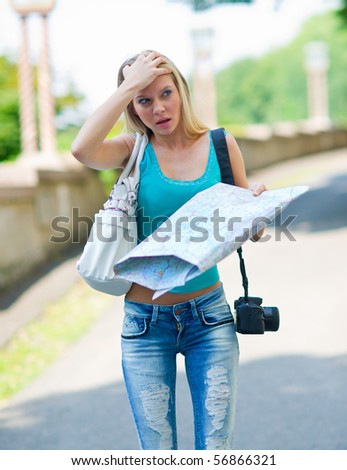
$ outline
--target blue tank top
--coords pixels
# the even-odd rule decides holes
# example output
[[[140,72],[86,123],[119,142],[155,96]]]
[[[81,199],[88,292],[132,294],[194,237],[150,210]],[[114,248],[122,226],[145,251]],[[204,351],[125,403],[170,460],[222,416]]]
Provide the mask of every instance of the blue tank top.
[[[137,214],[138,236],[139,242],[143,240],[159,227],[162,223],[191,198],[198,193],[212,186],[221,181],[221,174],[210,131],[209,130],[210,142],[210,147],[207,164],[204,172],[202,176],[194,180],[178,180],[172,179],[164,175],[160,168],[155,152],[151,143],[147,144],[140,166],[140,182],[138,194],[138,205]],[[189,293],[211,286],[219,280],[219,275],[217,265],[213,267],[186,283],[185,285],[174,288],[169,292],[176,293]],[[161,238],[165,235],[161,233]]]

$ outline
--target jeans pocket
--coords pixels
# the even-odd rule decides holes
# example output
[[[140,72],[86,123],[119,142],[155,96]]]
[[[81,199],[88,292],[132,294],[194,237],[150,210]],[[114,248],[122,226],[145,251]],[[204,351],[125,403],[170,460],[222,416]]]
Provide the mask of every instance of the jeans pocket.
[[[202,308],[198,311],[200,319],[203,324],[207,326],[216,326],[228,323],[233,323],[234,321],[233,315],[231,311],[230,306],[226,303],[217,307],[211,308],[211,306],[206,306],[206,308]]]
[[[130,339],[139,337],[143,335],[147,332],[148,328],[148,323],[147,319],[128,314],[125,314],[123,321],[122,328],[121,337],[125,339]]]

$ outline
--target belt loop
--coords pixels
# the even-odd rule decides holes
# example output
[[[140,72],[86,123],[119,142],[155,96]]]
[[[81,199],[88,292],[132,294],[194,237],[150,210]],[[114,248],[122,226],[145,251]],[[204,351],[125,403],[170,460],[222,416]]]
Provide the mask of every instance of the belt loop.
[[[158,317],[159,306],[157,305],[153,305],[153,309],[152,314],[151,324],[156,324]]]
[[[198,318],[198,314],[197,310],[196,303],[195,299],[190,299],[192,300],[189,300],[191,308],[191,310],[193,318]]]

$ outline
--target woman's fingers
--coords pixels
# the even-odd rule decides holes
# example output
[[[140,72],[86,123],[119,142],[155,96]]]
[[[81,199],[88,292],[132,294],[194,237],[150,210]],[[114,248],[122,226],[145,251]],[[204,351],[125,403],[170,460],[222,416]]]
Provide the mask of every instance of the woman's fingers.
[[[171,73],[169,69],[165,67],[160,67],[160,65],[167,63],[167,60],[159,54],[155,52],[149,52],[143,51],[137,58],[132,65],[128,65],[124,66],[123,71],[124,78],[128,81],[135,83],[135,86],[143,89],[153,81],[159,76]]]
[[[267,190],[267,189],[264,183],[258,182],[251,184],[249,187],[250,190],[252,190],[254,196],[258,196],[263,192]]]
[[[161,64],[167,62],[166,59],[159,54],[154,52],[148,53],[144,52],[140,54],[139,58],[140,58],[145,62],[150,64],[156,67]]]

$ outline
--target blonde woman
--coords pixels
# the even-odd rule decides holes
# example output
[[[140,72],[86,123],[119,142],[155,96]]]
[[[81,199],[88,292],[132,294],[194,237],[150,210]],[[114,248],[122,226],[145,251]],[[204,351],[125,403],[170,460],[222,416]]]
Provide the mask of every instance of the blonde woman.
[[[138,434],[141,449],[177,449],[175,409],[176,357],[178,353],[184,354],[186,370],[193,406],[196,449],[232,449],[239,350],[233,315],[225,297],[217,265],[197,277],[161,296],[156,301],[152,301],[153,291],[143,286],[134,283],[124,299],[124,317],[122,333],[122,363],[126,387]],[[192,108],[189,88],[185,79],[177,68],[167,57],[154,51],[145,51],[123,62],[118,77],[118,88],[108,100],[98,108],[82,127],[72,146],[72,153],[80,161],[89,167],[100,169],[124,167],[132,151],[135,131],[147,134],[149,140],[140,167],[140,179],[137,216],[139,241],[143,240],[195,194],[221,181],[221,176],[209,129],[195,115]],[[235,183],[240,187],[249,188],[242,155],[234,138],[228,133],[226,137]],[[109,140],[105,138],[124,111],[128,133]],[[261,182],[250,188],[255,196],[267,189]]]

